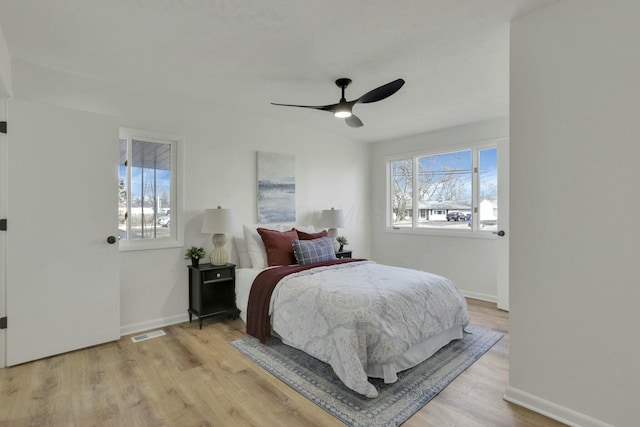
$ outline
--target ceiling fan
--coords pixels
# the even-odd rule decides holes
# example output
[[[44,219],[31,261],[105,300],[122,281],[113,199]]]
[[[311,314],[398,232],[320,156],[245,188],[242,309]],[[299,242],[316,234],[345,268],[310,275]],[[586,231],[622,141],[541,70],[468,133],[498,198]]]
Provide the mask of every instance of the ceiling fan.
[[[335,81],[336,85],[342,89],[342,95],[340,101],[336,104],[321,106],[296,105],[288,104],[272,103],[272,105],[296,107],[315,109],[333,113],[335,117],[344,118],[347,125],[356,128],[363,126],[362,121],[352,113],[352,109],[355,104],[362,103],[370,103],[380,101],[396,93],[406,82],[402,79],[398,79],[370,91],[359,98],[351,101],[346,101],[345,94],[345,88],[353,81],[348,78],[340,78]]]

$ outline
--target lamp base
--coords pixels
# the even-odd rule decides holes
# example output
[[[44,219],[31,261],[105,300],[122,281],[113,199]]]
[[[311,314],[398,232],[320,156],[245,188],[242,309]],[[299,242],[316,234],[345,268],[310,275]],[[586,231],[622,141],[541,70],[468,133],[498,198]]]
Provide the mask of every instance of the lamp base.
[[[215,233],[212,237],[212,242],[214,246],[214,250],[210,253],[210,261],[212,265],[220,266],[227,264],[229,259],[229,255],[224,248],[226,242],[226,238],[225,234]]]
[[[335,253],[336,252],[337,252],[339,248],[339,244],[336,240],[337,235],[338,237],[338,229],[336,228],[329,228],[327,231],[328,236],[332,241]]]

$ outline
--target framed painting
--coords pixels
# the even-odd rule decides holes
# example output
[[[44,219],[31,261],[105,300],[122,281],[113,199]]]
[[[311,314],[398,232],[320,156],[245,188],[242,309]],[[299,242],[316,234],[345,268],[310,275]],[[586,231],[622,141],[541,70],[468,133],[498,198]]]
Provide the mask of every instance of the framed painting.
[[[263,224],[279,222],[295,222],[296,218],[295,193],[295,156],[288,154],[284,154],[264,152],[257,152],[257,195],[258,223]]]

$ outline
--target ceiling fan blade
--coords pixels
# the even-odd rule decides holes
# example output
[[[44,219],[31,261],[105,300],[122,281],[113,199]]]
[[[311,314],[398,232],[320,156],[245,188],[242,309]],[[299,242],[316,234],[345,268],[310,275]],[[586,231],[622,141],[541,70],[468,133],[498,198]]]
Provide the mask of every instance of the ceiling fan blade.
[[[327,105],[323,106],[318,106],[296,105],[290,104],[270,103],[273,105],[281,106],[296,107],[312,109],[315,109],[324,111],[328,111],[332,112],[338,104]]]
[[[365,94],[355,101],[358,103],[370,103],[379,101],[384,99],[394,94],[404,85],[405,81],[402,79],[398,79],[370,91]]]
[[[362,127],[363,123],[357,116],[353,115],[352,115],[344,119],[345,120],[346,124],[351,127],[355,128]]]

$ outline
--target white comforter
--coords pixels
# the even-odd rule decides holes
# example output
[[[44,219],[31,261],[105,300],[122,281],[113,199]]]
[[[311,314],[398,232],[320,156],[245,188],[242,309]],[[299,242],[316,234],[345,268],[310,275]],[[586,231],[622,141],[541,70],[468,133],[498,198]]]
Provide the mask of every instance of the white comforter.
[[[273,329],[286,344],[296,347],[331,365],[337,376],[350,388],[368,397],[376,397],[378,393],[373,385],[367,381],[366,369],[367,363],[390,363],[414,345],[455,326],[466,326],[468,319],[466,301],[455,284],[444,277],[420,271],[377,264],[371,261],[362,261],[328,267],[321,267],[292,274],[282,279],[275,289],[271,299],[270,311]]]

